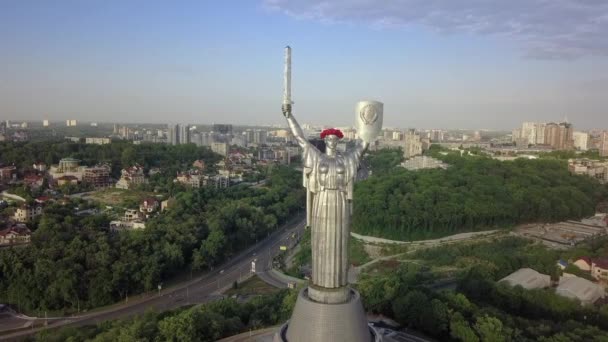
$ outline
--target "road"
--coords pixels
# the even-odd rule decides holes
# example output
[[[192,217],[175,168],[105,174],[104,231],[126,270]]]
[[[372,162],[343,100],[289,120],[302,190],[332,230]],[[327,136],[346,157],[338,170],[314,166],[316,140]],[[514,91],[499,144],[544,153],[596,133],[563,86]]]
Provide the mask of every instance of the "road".
[[[247,278],[251,273],[251,262],[256,259],[256,273],[263,273],[271,267],[272,258],[281,252],[279,246],[284,245],[292,246],[294,242],[293,235],[301,236],[305,226],[304,215],[300,215],[291,222],[262,241],[241,253],[213,271],[191,281],[183,283],[167,289],[161,289],[158,293],[150,294],[145,298],[134,300],[129,303],[116,306],[100,311],[79,316],[55,318],[49,321],[49,328],[72,326],[78,326],[95,324],[105,321],[128,317],[143,313],[148,310],[163,311],[174,309],[186,305],[203,303],[223,298],[221,294],[223,289],[229,287],[236,281]],[[45,328],[28,329],[0,336],[0,340],[20,340]],[[36,318],[37,325],[44,321],[44,318]]]

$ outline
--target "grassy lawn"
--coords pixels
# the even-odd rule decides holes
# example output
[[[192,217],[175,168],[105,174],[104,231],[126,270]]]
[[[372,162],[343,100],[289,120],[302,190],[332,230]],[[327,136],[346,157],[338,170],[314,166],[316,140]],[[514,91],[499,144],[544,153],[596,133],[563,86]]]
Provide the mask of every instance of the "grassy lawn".
[[[232,288],[225,292],[226,295],[236,295],[234,294],[243,295],[263,295],[275,293],[280,290],[266,283],[258,277],[254,275],[254,276],[238,284],[238,286],[236,289]]]
[[[359,266],[366,263],[371,260],[370,256],[369,256],[364,247],[364,243],[357,239],[351,236],[349,243],[349,253],[350,263],[356,266]]]
[[[91,193],[86,198],[94,200],[108,206],[133,207],[137,204],[138,205],[144,198],[149,197],[158,198],[155,193],[135,190],[129,190],[113,188],[109,188]]]

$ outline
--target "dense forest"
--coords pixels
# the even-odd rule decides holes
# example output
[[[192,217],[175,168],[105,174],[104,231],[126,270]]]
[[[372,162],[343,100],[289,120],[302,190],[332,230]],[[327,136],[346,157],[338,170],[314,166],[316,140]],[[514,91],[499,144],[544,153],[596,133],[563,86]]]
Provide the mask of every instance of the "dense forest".
[[[20,310],[75,310],[95,307],[112,303],[127,296],[154,289],[158,284],[179,272],[213,267],[259,239],[265,237],[300,210],[304,201],[298,172],[288,168],[276,166],[270,171],[267,186],[262,188],[236,186],[225,189],[202,188],[178,193],[174,207],[147,222],[144,230],[113,233],[108,230],[108,219],[102,215],[87,217],[74,216],[72,210],[57,204],[47,207],[28,246],[0,250],[0,302],[12,304]]]
[[[385,157],[373,156],[372,163],[379,172],[375,172],[368,180],[357,183],[355,188],[353,218],[353,231],[363,234],[402,240],[438,237],[465,231],[511,226],[520,223],[541,221],[548,222],[580,218],[594,214],[597,203],[608,198],[608,189],[589,177],[570,175],[564,161],[547,159],[529,160],[522,159],[504,162],[485,157],[473,156],[461,156],[457,154],[437,155],[451,166],[446,170],[433,169],[410,171],[394,166],[398,163],[393,151],[387,151]]]
[[[608,341],[608,306],[581,306],[579,302],[556,295],[552,289],[525,290],[520,287],[512,287],[495,281],[522,267],[530,267],[547,274],[557,276],[556,258],[564,258],[581,253],[588,255],[603,254],[608,246],[606,239],[599,239],[566,251],[549,250],[529,240],[512,237],[497,240],[445,246],[417,251],[412,256],[417,263],[405,262],[394,271],[382,276],[367,273],[357,286],[361,293],[367,310],[392,317],[405,326],[421,331],[439,340],[480,341]],[[432,284],[438,279],[429,267],[460,269],[455,276],[457,283],[456,290],[433,290]]]
[[[193,341],[210,342],[246,331],[253,330],[283,322],[289,318],[296,298],[296,291],[284,290],[276,294],[268,296],[257,297],[246,303],[239,303],[233,299],[227,299],[216,302],[160,313],[150,312],[132,319],[108,322],[95,326],[88,326],[46,331],[40,333],[30,340],[36,341],[57,342],[70,341],[74,342],[87,341],[99,342],[130,341]]]

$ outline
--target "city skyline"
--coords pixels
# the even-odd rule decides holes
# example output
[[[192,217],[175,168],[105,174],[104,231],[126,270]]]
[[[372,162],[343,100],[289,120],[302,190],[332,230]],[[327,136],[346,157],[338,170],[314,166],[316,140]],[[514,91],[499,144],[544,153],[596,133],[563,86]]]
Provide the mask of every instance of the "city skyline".
[[[4,119],[27,121],[64,121],[68,119],[86,121],[166,123],[168,117],[180,122],[225,122],[259,125],[282,124],[281,101],[282,48],[289,43],[293,48],[293,85],[294,111],[307,122],[337,126],[352,126],[356,101],[375,98],[385,103],[386,126],[484,129],[512,129],[523,121],[556,122],[566,115],[578,130],[608,127],[604,94],[608,89],[608,79],[597,72],[608,68],[608,49],[602,39],[608,32],[608,4],[587,5],[557,0],[550,9],[537,0],[508,5],[495,1],[478,5],[472,1],[462,1],[458,6],[410,1],[388,1],[378,5],[372,1],[292,1],[268,0],[243,3],[237,7],[219,3],[141,4],[137,2],[61,2],[51,3],[13,2],[0,5],[0,36],[6,48],[0,59],[0,116]]]

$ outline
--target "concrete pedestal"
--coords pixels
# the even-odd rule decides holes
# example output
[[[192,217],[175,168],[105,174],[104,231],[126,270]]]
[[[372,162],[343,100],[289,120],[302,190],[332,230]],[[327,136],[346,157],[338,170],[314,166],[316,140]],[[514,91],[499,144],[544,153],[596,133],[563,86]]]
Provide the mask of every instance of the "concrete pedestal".
[[[290,321],[281,327],[280,331],[274,336],[274,342],[318,342],[322,341],[335,342],[379,342],[382,338],[368,324],[359,293],[351,289],[351,295],[348,301],[338,304],[330,304],[315,302],[308,295],[308,287],[300,292]]]

